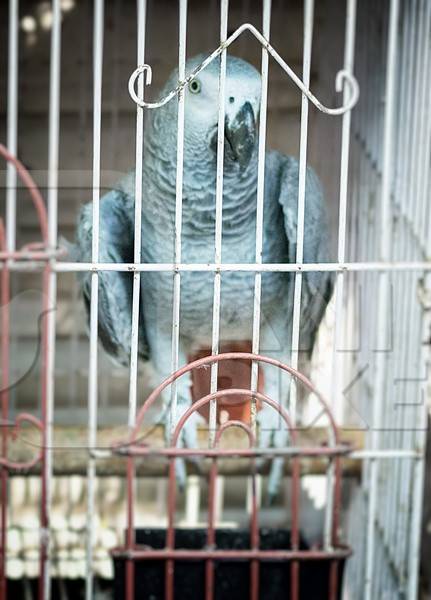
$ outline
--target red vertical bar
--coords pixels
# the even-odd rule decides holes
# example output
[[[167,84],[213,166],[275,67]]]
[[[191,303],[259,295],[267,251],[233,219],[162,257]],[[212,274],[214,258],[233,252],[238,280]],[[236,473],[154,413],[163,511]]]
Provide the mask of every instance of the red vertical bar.
[[[127,520],[126,543],[127,548],[129,551],[133,550],[135,542],[134,537],[134,489],[133,485],[134,477],[134,459],[129,455],[127,458]],[[135,565],[134,560],[131,556],[126,559],[125,588],[125,596],[126,600],[134,600],[135,590],[134,591],[135,577]]]
[[[7,459],[7,430],[9,395],[9,310],[10,288],[9,270],[7,264],[4,260],[1,277],[1,357],[2,370],[1,393],[2,427],[2,457]],[[6,467],[1,467],[1,528],[0,571],[0,600],[7,600],[6,562],[7,527],[8,479],[8,471]],[[0,218],[0,249],[6,252],[5,234],[3,221]]]
[[[339,522],[341,502],[341,467],[340,458],[336,456],[335,461],[335,479],[334,486],[333,519],[332,540],[332,544],[335,548],[339,542],[338,538]]]
[[[292,504],[291,508],[292,518],[292,523],[291,540],[292,550],[299,550],[299,495],[300,491],[299,486],[299,467],[300,467],[298,458],[294,458],[292,462]],[[291,596],[292,600],[299,600],[299,564],[297,560],[293,560],[291,566]]]
[[[335,479],[333,492],[334,496],[333,509],[333,525],[331,535],[332,533],[332,546],[336,548],[339,542],[338,537],[339,521],[341,502],[341,465],[339,457],[335,457]],[[337,600],[338,592],[338,561],[332,561],[330,568],[329,595],[330,600]],[[336,441],[338,444],[338,434]]]
[[[216,486],[217,474],[218,470],[216,457],[214,458],[211,465],[209,482],[208,497],[208,521],[207,544],[207,548],[213,548],[215,544],[215,528],[214,524],[215,518],[215,508]],[[214,567],[212,559],[207,559],[205,565],[205,600],[213,600],[214,594]]]
[[[337,600],[338,590],[338,564],[337,560],[333,560],[330,565],[329,584],[329,600]]]
[[[208,522],[207,545],[208,550],[215,547],[215,509],[216,485],[218,470],[217,457],[214,457],[212,463],[210,472],[208,502]],[[250,445],[254,445],[254,438],[249,426],[242,421],[230,420],[221,425],[216,434],[213,444],[213,448],[217,448],[223,433],[228,427],[238,427],[242,429],[246,432],[249,439]],[[207,558],[206,565],[206,575],[205,600],[213,600],[214,594],[214,569],[213,560]],[[252,544],[258,544],[258,537],[255,488],[253,490],[251,522],[251,530]],[[250,578],[251,594],[253,589],[258,590],[258,583],[256,567],[252,567],[254,561],[252,561]],[[213,393],[212,395],[215,399],[224,393],[230,393],[225,390]],[[253,462],[253,485],[255,485],[255,475],[256,471],[254,461]],[[257,583],[257,587],[253,587],[253,583]],[[235,390],[230,390],[231,394]]]
[[[259,546],[259,527],[257,509],[256,486],[256,466],[254,458],[252,464],[252,494],[251,517],[250,526],[251,548],[254,550],[258,550]],[[259,559],[252,559],[250,567],[250,600],[259,600]]]
[[[168,497],[167,505],[168,511],[168,524],[166,536],[166,548],[174,550],[175,544],[174,520],[176,504],[176,490],[175,467],[175,459],[169,459],[169,466]],[[165,596],[166,600],[174,600],[174,559],[167,559],[165,567]]]
[[[42,357],[41,388],[42,400],[41,404],[42,422],[42,448],[41,469],[42,467],[40,522],[41,534],[40,559],[40,573],[38,585],[38,593],[40,600],[44,599],[45,585],[45,573],[49,539],[48,534],[49,522],[47,506],[47,485],[45,468],[47,452],[47,440],[46,436],[47,424],[47,388],[48,366],[48,323],[46,317],[49,307],[50,264],[46,264],[43,273],[43,283],[42,287],[43,295]],[[48,247],[48,232],[46,208],[40,192],[28,171],[17,158],[8,151],[6,147],[0,144],[0,153],[6,160],[14,165],[21,179],[27,188],[31,197],[38,216],[39,224],[45,247]],[[5,246],[4,237],[4,229],[2,224],[3,247]],[[8,357],[9,348],[6,348],[6,357]],[[5,354],[2,350],[2,360],[4,360]],[[2,393],[2,405],[4,397]],[[2,501],[4,492],[2,490]],[[4,509],[2,504],[2,514]]]

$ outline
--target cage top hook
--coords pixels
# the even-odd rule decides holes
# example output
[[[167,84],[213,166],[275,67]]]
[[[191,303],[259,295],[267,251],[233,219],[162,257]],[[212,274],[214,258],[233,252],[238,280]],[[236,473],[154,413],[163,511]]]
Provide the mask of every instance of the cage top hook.
[[[170,92],[157,102],[147,102],[138,96],[135,90],[135,84],[140,75],[144,74],[146,85],[150,85],[152,80],[152,70],[148,64],[139,65],[131,75],[128,84],[129,93],[132,99],[139,107],[152,109],[161,107],[166,104],[186,86],[245,31],[250,31],[260,43],[269,53],[303,94],[322,112],[334,116],[341,115],[353,108],[359,99],[359,86],[357,80],[347,70],[340,70],[336,76],[335,87],[337,92],[341,92],[343,88],[343,82],[347,84],[349,91],[349,96],[345,104],[340,107],[333,108],[325,106],[318,99],[294,72],[267,40],[254,26],[249,23],[245,23],[239,27],[215,50],[197,67]]]

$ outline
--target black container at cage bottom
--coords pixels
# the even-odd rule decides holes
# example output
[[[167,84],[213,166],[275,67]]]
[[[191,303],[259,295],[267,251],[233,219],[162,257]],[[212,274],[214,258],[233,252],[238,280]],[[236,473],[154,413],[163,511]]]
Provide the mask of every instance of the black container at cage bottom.
[[[225,600],[232,597],[236,600],[244,600],[250,597],[250,560],[228,560],[214,560],[214,600]],[[259,600],[287,600],[291,598],[290,592],[291,568],[287,560],[259,560]],[[199,600],[205,598],[205,557],[200,560],[175,560],[174,581],[174,600]],[[300,562],[299,577],[299,600],[328,600],[328,596],[331,560],[309,560]],[[165,560],[136,560],[135,565],[135,599],[144,600],[165,600]],[[216,529],[216,548],[222,550],[245,550],[250,548],[250,534],[248,530],[236,529]],[[265,529],[260,530],[260,550],[291,550],[290,540],[291,532],[286,529]],[[205,548],[207,532],[205,529],[175,529],[175,548],[201,550]],[[135,530],[136,543],[157,550],[165,548],[166,530],[159,528],[144,528]],[[115,600],[125,600],[125,558],[114,557],[115,579]],[[337,573],[338,581],[336,598],[340,600],[345,559],[339,559]],[[299,545],[301,550],[310,549],[302,538]]]

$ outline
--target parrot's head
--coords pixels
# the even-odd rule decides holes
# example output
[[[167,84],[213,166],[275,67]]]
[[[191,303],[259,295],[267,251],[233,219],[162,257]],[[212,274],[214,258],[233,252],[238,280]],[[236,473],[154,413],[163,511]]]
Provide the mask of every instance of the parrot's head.
[[[225,102],[224,169],[228,172],[241,172],[245,170],[256,153],[258,134],[258,122],[261,88],[261,78],[259,72],[250,64],[239,58],[227,55],[226,67]],[[219,79],[220,59],[215,59],[187,85],[185,95],[184,161],[194,163],[198,160],[202,165],[210,165],[213,169],[216,163],[219,109]],[[164,139],[168,134],[172,141],[176,141],[178,103],[173,99],[163,107],[149,112],[160,113],[155,118],[158,124],[156,128],[159,134],[163,128]],[[204,59],[204,55],[199,55],[186,62],[186,75],[190,74]],[[177,85],[178,79],[177,70],[170,77],[161,94],[165,95]]]
[[[224,153],[225,168],[237,167],[242,170],[247,167],[256,147],[257,139],[257,122],[260,102],[261,82],[260,75],[254,67],[241,59],[228,55],[226,63]],[[214,60],[210,65],[196,76],[189,84],[186,92],[185,107],[185,125],[186,137],[188,141],[202,145],[215,161],[217,150],[219,103],[219,60]],[[204,60],[202,55],[188,61],[187,67],[189,72],[198,66]]]

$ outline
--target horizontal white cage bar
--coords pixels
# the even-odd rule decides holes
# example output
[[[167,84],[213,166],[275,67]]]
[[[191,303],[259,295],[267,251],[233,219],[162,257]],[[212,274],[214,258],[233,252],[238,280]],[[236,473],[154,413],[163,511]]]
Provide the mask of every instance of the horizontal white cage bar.
[[[334,271],[414,271],[431,270],[431,261],[406,262],[356,262],[334,263],[268,263],[264,264],[254,263],[225,263],[221,264],[209,263],[182,263],[178,264],[170,263],[143,263],[139,264],[129,263],[57,263],[54,268],[59,272],[104,271],[157,272],[175,271],[194,272],[210,272],[214,271],[227,272],[293,272],[297,271],[312,272],[317,271],[321,272]]]

